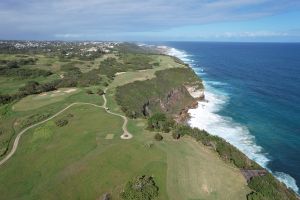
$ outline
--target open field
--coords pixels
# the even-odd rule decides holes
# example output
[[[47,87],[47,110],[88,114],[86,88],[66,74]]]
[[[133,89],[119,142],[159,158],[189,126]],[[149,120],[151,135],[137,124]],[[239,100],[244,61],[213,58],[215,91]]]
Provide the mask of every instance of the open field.
[[[114,199],[119,199],[119,195],[125,183],[132,178],[142,174],[153,175],[160,189],[160,195],[158,199],[213,199],[226,191],[225,199],[243,199],[248,191],[244,180],[235,168],[222,162],[217,155],[189,138],[184,138],[179,141],[172,140],[170,136],[165,133],[163,142],[153,142],[153,133],[145,131],[145,120],[129,120],[128,130],[134,134],[134,138],[130,140],[122,140],[118,137],[108,140],[106,138],[108,134],[121,135],[122,118],[107,114],[104,110],[86,105],[77,105],[56,118],[25,134],[21,140],[21,144],[15,155],[6,163],[0,167],[0,193],[8,199],[96,199],[106,192],[112,193]],[[72,114],[66,126],[60,128],[55,125],[54,121]],[[149,144],[153,144],[150,148]]]
[[[177,141],[165,137],[168,141],[160,145],[167,154],[167,161],[168,165],[167,176],[167,189],[170,199],[174,200],[191,199],[202,199],[209,200],[220,199],[241,200],[246,199],[246,196],[250,191],[244,178],[238,169],[224,163],[216,154],[216,153],[208,149],[201,144],[198,143],[193,139],[189,137],[185,137]]]
[[[155,76],[155,72],[158,71],[167,69],[171,68],[186,67],[186,66],[176,63],[171,57],[162,55],[152,55],[151,57],[155,62],[159,63],[159,66],[155,67],[152,69],[148,69],[136,71],[128,71],[130,72],[121,73],[118,75],[116,77],[110,85],[110,88],[119,86],[127,84],[136,81],[141,81],[154,78]]]
[[[78,198],[87,199],[96,199],[106,192],[112,192],[116,200],[125,182],[138,174],[149,173],[158,176],[158,184],[165,185],[165,180],[166,166],[163,162],[165,158],[164,154],[158,149],[154,149],[150,151],[141,143],[134,140],[122,140],[117,137],[111,140],[105,140],[107,134],[121,135],[121,131],[122,122],[121,118],[107,114],[104,110],[86,106],[78,106],[69,110],[57,119],[72,113],[73,116],[67,126],[59,128],[51,121],[32,131],[24,135],[17,153],[6,163],[1,167],[0,178],[0,184],[1,196],[11,200],[20,197],[23,199],[74,199]],[[161,196],[167,195],[162,191]]]
[[[58,78],[59,78],[59,76],[55,74],[52,75],[46,78],[44,77],[39,77],[32,79],[21,79],[9,77],[1,77],[0,75],[0,93],[5,94],[11,94],[15,93],[19,91],[19,88],[24,87],[27,82],[30,81],[37,81],[41,83],[49,82]]]
[[[80,90],[76,88],[60,88],[59,90],[51,91],[52,92],[47,92],[35,95],[31,95],[24,98],[13,105],[13,110],[16,111],[24,111],[33,110],[47,105],[61,101],[65,99],[69,96],[78,93]]]
[[[134,135],[133,139],[121,141],[120,136],[123,132],[122,127],[123,122],[122,118],[106,113],[104,109],[99,108],[88,105],[75,105],[54,118],[35,128],[31,129],[22,136],[16,153],[5,163],[0,168],[0,196],[9,199],[99,199],[105,193],[111,193],[114,199],[120,199],[119,195],[127,181],[144,174],[153,176],[159,188],[159,200],[172,199],[213,199],[221,194],[226,193],[225,199],[243,199],[249,191],[237,169],[222,162],[217,155],[191,139],[186,137],[179,141],[175,141],[166,133],[162,142],[155,142],[153,138],[154,134],[145,130],[147,124],[146,119],[128,120],[128,131]],[[28,96],[13,104],[2,106],[0,111],[5,114],[0,126],[6,130],[0,137],[1,141],[12,141],[16,133],[28,126],[32,116],[44,115],[50,116],[74,102],[83,102],[103,105],[103,98],[96,94],[87,94],[86,90],[90,90],[95,93],[100,88],[104,87],[100,85],[93,85],[83,88],[61,88],[57,90]],[[152,79],[156,77],[155,72],[171,68],[185,68],[186,66],[175,62],[170,56],[150,55],[153,63],[159,63],[159,65],[153,65],[153,69],[147,69],[134,71],[130,70],[124,73],[119,73],[109,85],[106,97],[108,101],[107,105],[111,111],[123,114],[115,99],[116,87],[140,80]],[[59,78],[61,73],[60,68],[66,62],[60,62],[57,57],[51,58],[39,56],[36,65],[26,66],[30,68],[48,69],[55,73],[53,79]],[[74,59],[69,60],[84,73],[97,68],[103,59],[115,56],[110,54],[92,61],[81,61]],[[7,78],[1,77],[0,81],[7,84],[1,90],[6,94],[5,87],[12,86],[14,93],[27,82],[27,80],[11,81]],[[58,119],[68,119],[67,125],[60,127],[55,124]],[[35,81],[44,82],[43,78],[37,77]],[[3,143],[1,147],[5,148],[8,143]]]
[[[43,101],[45,104],[45,106],[42,106],[37,109],[29,109],[34,107],[36,102],[34,101],[27,104],[22,104],[22,106],[29,106],[28,108],[26,107],[24,111],[16,111],[12,109],[13,105],[12,104],[0,106],[0,127],[3,132],[0,136],[0,156],[5,152],[7,148],[10,149],[12,145],[11,140],[12,142],[15,136],[15,133],[21,131],[24,127],[24,122],[28,121],[31,116],[42,115],[47,115],[51,116],[60,110],[74,102],[82,102],[91,103],[99,105],[103,105],[103,98],[96,94],[89,95],[82,89],[78,88],[78,92],[69,93],[59,101],[52,102],[51,98],[47,101]],[[38,98],[38,102],[40,101]]]

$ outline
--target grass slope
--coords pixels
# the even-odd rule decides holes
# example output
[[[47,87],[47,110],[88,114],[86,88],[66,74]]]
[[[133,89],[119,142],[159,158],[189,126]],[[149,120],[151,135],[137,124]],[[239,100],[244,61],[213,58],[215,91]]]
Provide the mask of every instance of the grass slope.
[[[119,194],[127,181],[142,174],[153,175],[160,189],[158,199],[164,200],[169,199],[191,199],[212,198],[225,192],[232,199],[240,199],[246,195],[247,191],[244,181],[234,168],[223,163],[216,155],[186,137],[181,142],[173,141],[170,136],[165,136],[166,140],[160,143],[153,141],[153,133],[145,131],[145,120],[129,120],[128,130],[134,134],[134,140],[120,140],[122,122],[121,118],[107,114],[102,109],[81,105],[68,110],[64,114],[25,134],[16,153],[0,170],[0,189],[1,197],[8,199],[97,199],[107,192],[111,193],[114,199],[119,199]],[[74,115],[66,126],[60,128],[55,125],[54,121],[64,117],[70,114]],[[212,194],[207,194],[206,190],[201,189],[197,184],[205,184],[213,190]],[[109,134],[114,134],[114,138],[108,140],[104,138]],[[151,148],[147,147],[150,142],[154,144]],[[229,186],[230,182],[234,182]]]
[[[168,140],[161,145],[167,155],[168,159],[167,184],[167,188],[170,199],[174,200],[191,199],[195,200],[200,199],[210,200],[217,199],[222,199],[239,200],[246,199],[246,194],[250,192],[246,182],[237,168],[231,166],[226,164],[221,160],[218,157],[214,152],[201,145],[191,138],[187,137],[182,138],[178,141],[174,141],[168,137],[163,137]]]

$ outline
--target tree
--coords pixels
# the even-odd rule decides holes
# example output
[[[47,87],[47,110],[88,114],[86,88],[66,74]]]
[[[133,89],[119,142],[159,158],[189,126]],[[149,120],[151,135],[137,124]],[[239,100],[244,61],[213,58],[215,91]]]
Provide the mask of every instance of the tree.
[[[39,83],[35,81],[29,81],[25,86],[19,89],[19,90],[24,92],[28,94],[33,94],[38,93],[38,91]]]
[[[100,95],[104,95],[105,93],[100,87],[97,91],[97,94]]]
[[[172,136],[174,139],[179,139],[180,138],[180,134],[176,132],[174,132],[173,131]]]
[[[17,62],[15,61],[10,61],[7,63],[7,67],[11,69],[14,68],[19,68],[19,66]]]
[[[89,90],[86,90],[86,93],[89,94],[94,94],[93,91]]]
[[[154,137],[155,140],[160,141],[164,138],[163,137],[161,134],[157,133],[156,133]]]
[[[155,181],[154,181],[153,177],[144,175],[136,178],[132,181],[129,181],[126,185],[123,192],[121,194],[121,198],[125,200],[151,200],[158,196],[158,193],[159,189],[156,185]]]
[[[55,124],[60,127],[62,127],[68,124],[68,120],[64,119],[60,119],[56,121],[55,120]]]
[[[148,120],[148,128],[151,130],[156,130],[165,132],[169,132],[171,130],[175,123],[173,119],[169,118],[163,113],[155,113],[155,114],[151,116]]]

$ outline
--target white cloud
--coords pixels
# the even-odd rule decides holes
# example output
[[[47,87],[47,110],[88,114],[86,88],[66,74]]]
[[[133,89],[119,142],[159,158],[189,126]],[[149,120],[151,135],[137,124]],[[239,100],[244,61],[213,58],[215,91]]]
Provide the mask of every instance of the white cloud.
[[[0,36],[12,32],[17,32],[31,34],[43,34],[59,36],[66,38],[74,37],[80,35],[88,35],[92,34],[99,35],[103,35],[115,32],[136,32],[165,30],[171,28],[190,25],[197,25],[218,22],[244,20],[253,19],[275,14],[300,5],[300,1],[288,0],[275,1],[271,0],[190,0],[183,1],[181,0],[86,0],[54,0],[50,1],[36,0],[29,0],[27,1],[19,0],[12,1],[0,1],[0,23],[1,29]]]
[[[215,35],[216,38],[248,38],[265,37],[271,37],[284,36],[289,36],[291,35],[287,32],[282,32],[264,31],[248,31],[244,32],[226,32],[218,34]]]

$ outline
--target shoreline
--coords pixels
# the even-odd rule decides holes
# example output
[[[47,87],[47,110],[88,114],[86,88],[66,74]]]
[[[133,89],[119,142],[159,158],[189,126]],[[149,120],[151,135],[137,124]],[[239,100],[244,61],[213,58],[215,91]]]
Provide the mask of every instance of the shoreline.
[[[266,152],[264,152],[263,148],[257,145],[255,141],[255,136],[251,135],[251,134],[247,127],[241,124],[234,122],[233,119],[229,119],[224,116],[219,115],[217,112],[220,111],[228,99],[224,99],[216,94],[214,94],[213,87],[211,86],[206,81],[202,79],[203,69],[200,74],[193,65],[193,61],[188,58],[190,55],[186,54],[185,52],[172,47],[166,46],[154,46],[160,53],[175,57],[181,60],[189,66],[196,73],[199,78],[201,78],[204,86],[203,90],[197,92],[201,92],[205,98],[202,100],[197,100],[198,104],[194,107],[188,108],[187,113],[187,124],[191,127],[195,127],[204,130],[208,131],[211,135],[215,135],[219,137],[224,139],[242,152],[249,158],[257,163],[272,174],[276,179],[285,184],[288,188],[292,189],[295,193],[299,195],[299,189],[296,183],[295,179],[288,174],[281,172],[273,171],[267,167],[268,164],[271,160]],[[218,124],[214,124],[209,121],[214,121],[215,119],[215,123],[219,123],[226,124],[226,126],[220,128],[223,128],[223,133],[217,133],[213,130],[212,126],[218,127]],[[233,134],[224,134],[225,131],[234,132]],[[224,84],[219,82],[215,84]],[[241,145],[244,141],[245,145]]]

